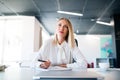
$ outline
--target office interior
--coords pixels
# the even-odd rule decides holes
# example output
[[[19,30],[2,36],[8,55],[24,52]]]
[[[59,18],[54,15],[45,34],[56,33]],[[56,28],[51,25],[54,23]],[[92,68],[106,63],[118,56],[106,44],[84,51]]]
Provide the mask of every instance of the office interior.
[[[74,30],[74,35],[78,42],[78,46],[85,57],[89,65],[89,67],[93,68],[97,68],[99,67],[98,63],[101,62],[105,62],[109,60],[111,69],[112,68],[120,68],[120,49],[119,51],[120,43],[120,27],[119,29],[120,23],[120,1],[118,0],[66,0],[0,0],[0,53],[0,64],[11,65],[20,64],[21,66],[25,66],[29,67],[31,62],[34,58],[45,40],[49,38],[54,35],[55,27],[55,25],[57,21],[60,17],[64,17],[68,18],[72,22]]]

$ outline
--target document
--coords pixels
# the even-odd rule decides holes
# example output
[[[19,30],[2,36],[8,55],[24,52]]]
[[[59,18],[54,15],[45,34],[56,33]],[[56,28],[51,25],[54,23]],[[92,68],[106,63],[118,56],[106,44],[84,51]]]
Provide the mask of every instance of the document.
[[[73,69],[71,68],[66,68],[58,66],[51,66],[47,69],[37,68],[37,70],[44,71],[68,71]]]
[[[56,71],[63,71],[68,70],[72,70],[72,68],[68,68],[57,66],[52,66],[47,69],[53,71],[55,70]]]

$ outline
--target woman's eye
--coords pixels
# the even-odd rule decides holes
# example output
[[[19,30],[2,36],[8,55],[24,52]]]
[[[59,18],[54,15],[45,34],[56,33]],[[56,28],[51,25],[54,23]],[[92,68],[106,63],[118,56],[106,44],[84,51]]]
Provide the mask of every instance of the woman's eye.
[[[61,26],[61,24],[58,24],[58,26]]]
[[[64,26],[64,28],[68,29],[68,26]]]

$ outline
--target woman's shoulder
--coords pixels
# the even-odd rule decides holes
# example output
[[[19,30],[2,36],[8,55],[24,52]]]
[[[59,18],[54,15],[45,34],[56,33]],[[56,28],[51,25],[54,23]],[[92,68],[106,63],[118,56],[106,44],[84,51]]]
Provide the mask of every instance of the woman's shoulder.
[[[74,52],[76,52],[80,50],[79,47],[75,46],[74,47],[70,49]]]

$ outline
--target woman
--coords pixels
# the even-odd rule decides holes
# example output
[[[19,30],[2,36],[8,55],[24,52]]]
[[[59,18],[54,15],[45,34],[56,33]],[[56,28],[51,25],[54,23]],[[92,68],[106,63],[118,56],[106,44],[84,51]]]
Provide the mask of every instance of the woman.
[[[37,58],[38,61],[38,59],[43,60],[45,60],[45,62],[37,62],[37,66],[42,68],[46,69],[50,66],[52,65],[53,66],[58,66],[72,68],[86,68],[87,66],[86,60],[85,59],[81,53],[79,49],[76,45],[75,43],[73,31],[71,22],[68,19],[64,18],[60,18],[57,23],[56,32],[55,31],[55,36],[46,41],[40,49],[39,54]],[[73,60],[74,58],[75,62],[73,64]]]

